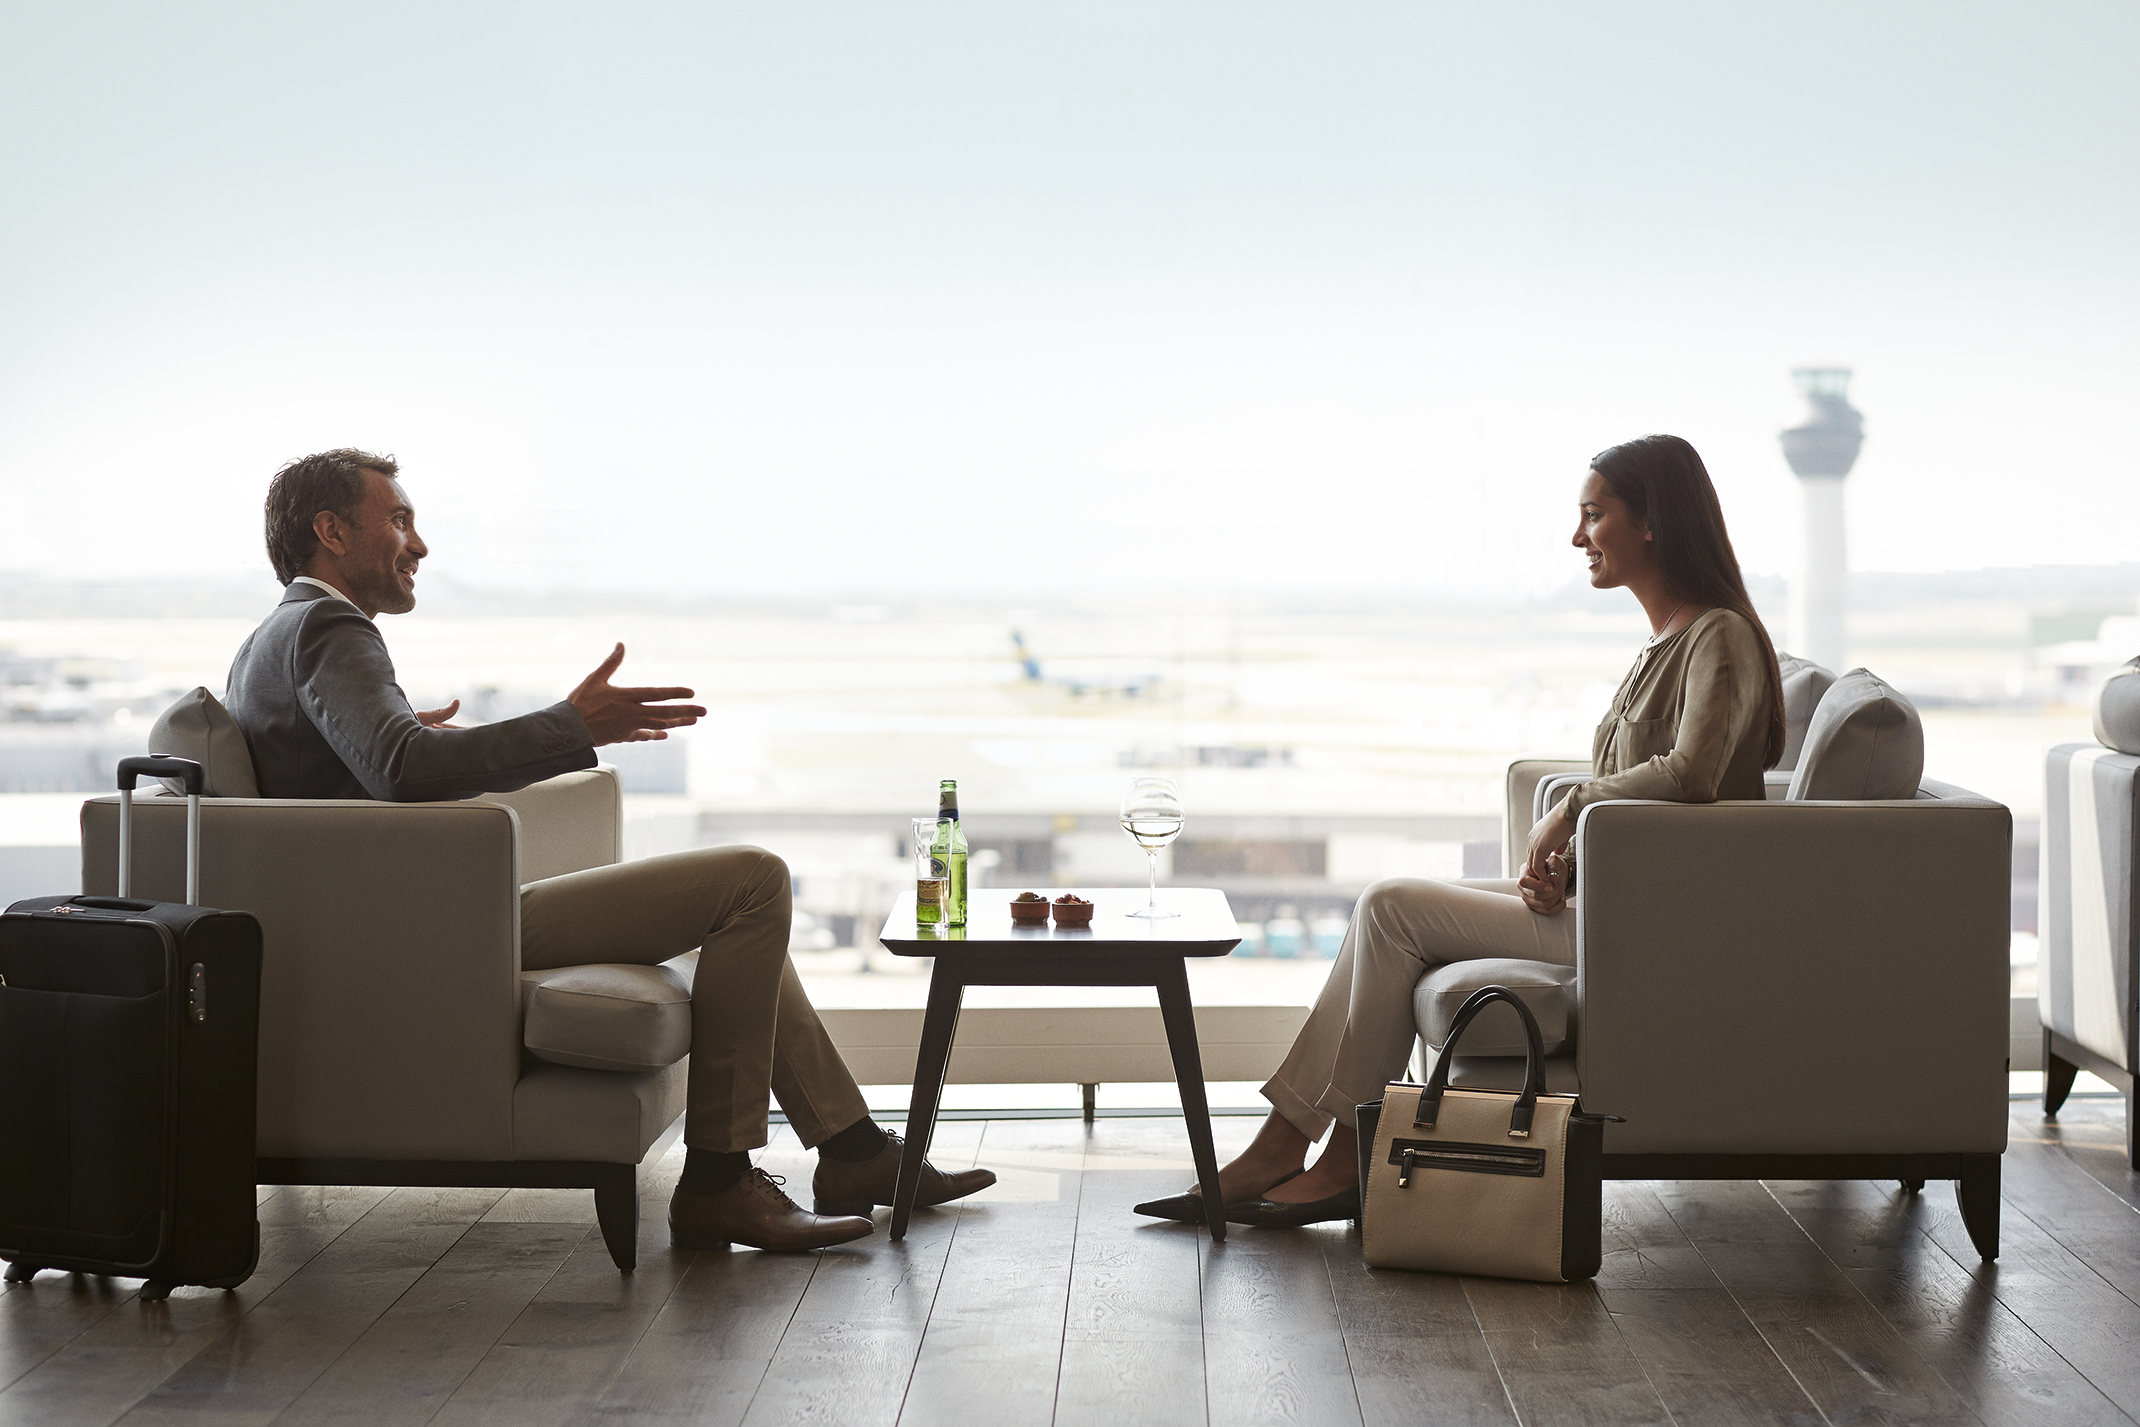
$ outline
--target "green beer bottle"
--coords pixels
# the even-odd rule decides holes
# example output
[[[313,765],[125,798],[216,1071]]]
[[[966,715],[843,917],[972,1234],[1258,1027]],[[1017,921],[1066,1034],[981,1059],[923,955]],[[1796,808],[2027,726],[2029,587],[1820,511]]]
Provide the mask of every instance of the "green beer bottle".
[[[945,925],[962,927],[966,924],[968,900],[968,845],[960,822],[955,780],[946,779],[940,783],[940,800],[936,837],[931,847],[931,859],[946,869],[943,921]]]

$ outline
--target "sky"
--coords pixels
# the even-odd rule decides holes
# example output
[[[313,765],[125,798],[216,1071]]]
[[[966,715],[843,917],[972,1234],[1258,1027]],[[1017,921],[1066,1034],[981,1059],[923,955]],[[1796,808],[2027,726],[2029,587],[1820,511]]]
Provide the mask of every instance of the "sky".
[[[0,572],[78,578],[261,573],[260,496],[281,461],[340,444],[395,453],[438,571],[475,585],[856,596],[1022,597],[1034,589],[1383,589],[1431,599],[1536,595],[1574,579],[1573,496],[1591,453],[1646,430],[1686,435],[1707,457],[1747,569],[1786,574],[1796,562],[1797,497],[1774,437],[1797,417],[1792,366],[1849,364],[1869,435],[1850,485],[1851,565],[1901,571],[2129,560],[2138,450],[2129,433],[2140,303],[2140,10],[2120,4],[1244,3],[654,3],[0,4]]]

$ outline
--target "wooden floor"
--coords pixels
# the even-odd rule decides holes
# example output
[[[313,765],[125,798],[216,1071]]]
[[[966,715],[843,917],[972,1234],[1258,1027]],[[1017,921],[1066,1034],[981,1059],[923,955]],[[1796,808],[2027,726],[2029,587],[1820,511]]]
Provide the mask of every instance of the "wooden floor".
[[[236,1294],[184,1289],[163,1305],[138,1302],[132,1282],[45,1274],[0,1296],[0,1422],[30,1424],[501,1423],[1163,1424],[1352,1423],[2121,1423],[2140,1418],[2140,1179],[2124,1169],[2122,1104],[2089,1100],[2046,1127],[2034,1102],[2016,1102],[2005,1172],[2002,1260],[1980,1265],[1960,1225],[1950,1184],[1906,1198],[1894,1183],[1654,1183],[1607,1185],[1605,1268],[1594,1284],[1558,1287],[1363,1270],[1350,1228],[1247,1231],[1218,1248],[1190,1229],[1136,1219],[1128,1206],[1187,1182],[1187,1143],[1174,1119],[944,1124],[937,1162],[988,1162],[1004,1176],[986,1202],[921,1214],[903,1246],[878,1237],[815,1256],[671,1253],[662,1213],[681,1155],[672,1152],[648,1176],[640,1270],[619,1276],[592,1230],[591,1194],[568,1191],[263,1189],[260,1273]],[[807,1192],[809,1159],[787,1138],[765,1161]],[[1246,1140],[1252,1120],[1219,1121],[1222,1154]]]

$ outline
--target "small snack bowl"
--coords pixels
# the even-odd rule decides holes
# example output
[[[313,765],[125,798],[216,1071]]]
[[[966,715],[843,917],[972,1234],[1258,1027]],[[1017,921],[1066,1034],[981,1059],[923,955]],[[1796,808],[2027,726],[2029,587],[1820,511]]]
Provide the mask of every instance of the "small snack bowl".
[[[1090,926],[1094,908],[1090,901],[1066,893],[1051,904],[1056,926]]]
[[[1009,904],[1012,920],[1015,925],[1045,925],[1049,915],[1050,903],[1043,895],[1031,892],[1022,893]]]

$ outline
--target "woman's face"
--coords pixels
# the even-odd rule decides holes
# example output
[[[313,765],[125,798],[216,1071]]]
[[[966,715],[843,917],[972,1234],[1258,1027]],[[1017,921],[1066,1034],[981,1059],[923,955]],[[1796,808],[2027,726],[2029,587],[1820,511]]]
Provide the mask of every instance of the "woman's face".
[[[1648,526],[1630,516],[1624,503],[1611,493],[1603,477],[1593,470],[1588,474],[1579,494],[1579,521],[1572,543],[1588,554],[1590,584],[1599,589],[1619,587],[1656,570],[1656,552]]]

